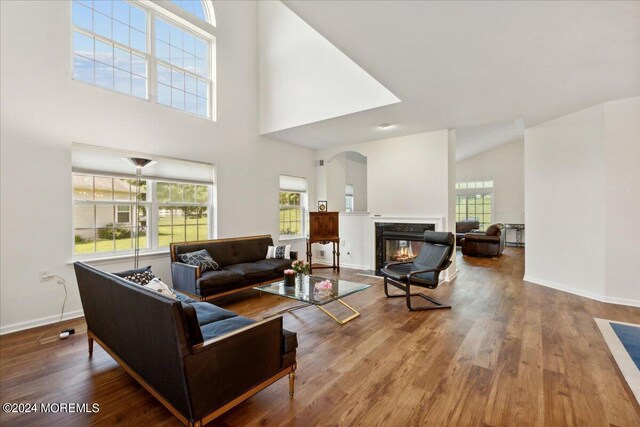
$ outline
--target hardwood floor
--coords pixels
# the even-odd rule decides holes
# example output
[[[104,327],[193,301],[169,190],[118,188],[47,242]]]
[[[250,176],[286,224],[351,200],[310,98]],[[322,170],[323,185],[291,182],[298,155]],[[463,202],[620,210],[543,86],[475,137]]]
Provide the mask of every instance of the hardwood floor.
[[[357,275],[357,271],[343,269],[340,278],[372,284],[372,288],[344,299],[363,314],[343,327],[312,306],[284,316],[285,327],[298,332],[299,341],[295,399],[289,400],[287,379],[274,384],[210,424],[214,426],[279,425],[364,425],[405,426],[409,425],[494,426],[640,426],[640,409],[614,362],[593,318],[597,317],[640,324],[640,309],[601,303],[522,281],[524,262],[523,249],[508,248],[500,259],[483,259],[458,256],[459,277],[431,292],[435,298],[452,304],[452,309],[408,313],[403,299],[384,299],[381,280]],[[0,337],[0,402],[54,402],[99,403],[100,411],[95,414],[0,414],[1,425],[149,425],[176,426],[181,424],[96,344],[92,361],[87,358],[86,328],[81,320],[67,322],[79,332],[64,341],[53,339],[42,345],[35,341],[42,328]],[[255,319],[295,304],[271,295],[226,301],[225,307]],[[337,303],[331,309],[346,315]]]

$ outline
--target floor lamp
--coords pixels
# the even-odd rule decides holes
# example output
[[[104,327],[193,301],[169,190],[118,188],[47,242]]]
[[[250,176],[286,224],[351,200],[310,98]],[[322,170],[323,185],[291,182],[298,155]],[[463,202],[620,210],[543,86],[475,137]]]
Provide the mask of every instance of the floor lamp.
[[[142,170],[144,167],[158,163],[149,159],[134,157],[129,158],[123,158],[124,161],[133,165],[136,169],[137,186],[135,204],[135,237],[134,260],[134,269],[139,268],[139,233],[140,229],[139,212],[140,191]]]

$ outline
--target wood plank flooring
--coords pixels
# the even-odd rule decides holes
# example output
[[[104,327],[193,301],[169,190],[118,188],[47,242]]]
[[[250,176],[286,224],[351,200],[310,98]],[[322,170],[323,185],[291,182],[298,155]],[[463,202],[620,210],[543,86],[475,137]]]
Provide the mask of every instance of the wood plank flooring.
[[[483,259],[458,256],[459,277],[429,293],[437,299],[452,303],[453,309],[408,313],[403,299],[385,299],[380,279],[361,276],[354,270],[343,269],[340,278],[371,284],[372,288],[344,299],[363,314],[343,327],[312,306],[284,316],[285,327],[298,332],[299,341],[295,399],[289,400],[287,380],[281,380],[209,424],[213,426],[425,426],[640,426],[640,409],[614,362],[593,318],[597,317],[640,324],[640,309],[607,304],[523,282],[524,249],[508,248],[500,259]],[[0,402],[53,402],[100,403],[98,414],[0,414],[0,425],[66,426],[99,425],[145,426],[179,426],[179,422],[96,344],[92,361],[87,358],[86,327],[81,319],[67,322],[79,331],[65,341],[53,339],[43,345],[35,342],[43,327],[0,337]],[[258,318],[296,304],[273,296],[228,299],[222,305],[242,315]],[[329,308],[343,315],[349,314],[337,303]]]

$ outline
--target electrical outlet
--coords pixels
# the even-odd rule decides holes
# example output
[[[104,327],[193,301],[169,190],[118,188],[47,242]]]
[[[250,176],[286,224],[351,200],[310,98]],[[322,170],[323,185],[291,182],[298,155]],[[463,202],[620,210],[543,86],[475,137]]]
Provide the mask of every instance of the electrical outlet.
[[[342,247],[346,246],[346,240],[342,239],[344,240],[341,240],[341,246],[344,246]]]
[[[50,270],[46,269],[40,271],[40,281],[42,282],[50,280],[52,278]]]

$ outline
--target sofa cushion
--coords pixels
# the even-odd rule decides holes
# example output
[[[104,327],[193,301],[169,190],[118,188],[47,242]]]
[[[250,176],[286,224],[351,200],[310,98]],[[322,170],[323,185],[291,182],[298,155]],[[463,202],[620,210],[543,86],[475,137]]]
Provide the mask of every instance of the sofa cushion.
[[[211,323],[201,326],[201,331],[205,341],[228,333],[254,323],[255,321],[251,319],[239,316],[234,317]]]
[[[189,304],[195,308],[198,320],[198,324],[201,326],[214,322],[218,322],[219,321],[237,316],[236,314],[230,311],[209,303],[205,302],[194,302]]]
[[[283,328],[282,330],[283,336],[283,349],[284,353],[288,353],[295,350],[298,346],[297,337],[296,333]]]
[[[237,284],[242,283],[244,279],[243,275],[239,273],[223,269],[223,270],[208,272],[204,273],[197,281],[197,287],[201,290],[224,290],[232,288]]]
[[[284,274],[284,270],[292,268],[291,267],[292,260],[288,259],[267,259],[261,260],[256,262],[255,264],[263,266],[272,268],[275,273]]]
[[[209,253],[206,249],[202,249],[194,252],[190,252],[178,255],[178,259],[183,263],[191,265],[200,267],[201,272],[210,271],[215,271],[220,269],[219,265],[215,262]]]
[[[282,245],[280,246],[268,246],[267,253],[265,259],[290,259],[291,245]]]
[[[146,267],[130,270],[114,273],[116,275],[130,281],[140,285],[145,285],[155,278],[154,274],[151,271],[151,265]]]
[[[181,292],[176,292],[176,296],[175,297],[182,302],[188,303],[197,302],[199,302],[198,301],[192,298],[180,293]]]
[[[258,263],[242,263],[227,266],[223,270],[234,272],[240,274],[244,276],[245,280],[257,280],[264,279],[270,276],[274,273],[274,268],[271,266]]]

